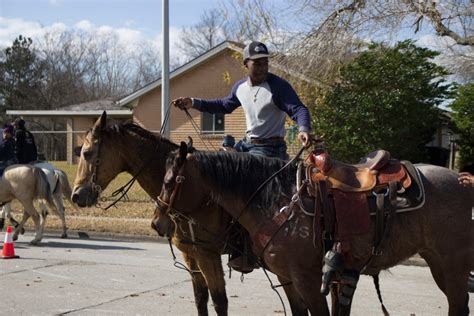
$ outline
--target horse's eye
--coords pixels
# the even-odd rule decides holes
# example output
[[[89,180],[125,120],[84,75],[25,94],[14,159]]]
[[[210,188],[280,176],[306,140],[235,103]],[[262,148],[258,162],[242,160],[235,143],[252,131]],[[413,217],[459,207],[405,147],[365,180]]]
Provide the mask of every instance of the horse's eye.
[[[83,153],[85,161],[86,160],[90,160],[92,156],[93,152],[91,151],[84,151]]]

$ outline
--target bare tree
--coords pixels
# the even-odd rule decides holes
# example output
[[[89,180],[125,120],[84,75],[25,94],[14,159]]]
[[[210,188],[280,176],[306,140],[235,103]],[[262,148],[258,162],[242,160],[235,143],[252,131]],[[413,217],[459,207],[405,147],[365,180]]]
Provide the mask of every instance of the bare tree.
[[[291,33],[285,31],[278,26],[279,15],[283,15],[285,10],[280,7],[278,9],[272,1],[264,0],[230,0],[221,2],[219,6],[204,13],[198,23],[190,27],[183,28],[179,46],[180,52],[190,59],[198,56],[225,40],[229,40],[244,43],[254,40],[264,41],[271,46],[273,51],[281,51],[290,46],[290,42],[293,37]]]
[[[472,78],[474,59],[474,30],[473,26],[474,4],[471,0],[445,0],[441,1],[433,0],[405,0],[395,1],[373,0],[345,0],[341,1],[329,0],[325,1],[313,0],[299,0],[295,12],[301,24],[311,26],[310,30],[304,33],[305,45],[301,46],[306,56],[315,56],[314,51],[320,51],[322,46],[327,46],[323,51],[333,51],[335,56],[341,57],[347,54],[343,52],[339,53],[333,46],[333,41],[346,41],[346,47],[356,47],[360,45],[362,39],[381,41],[389,41],[417,34],[434,35],[438,36],[437,40],[431,40],[438,45],[437,49],[445,51],[444,61],[448,61],[452,71],[465,78]],[[439,45],[439,43],[445,43],[444,47]],[[323,53],[321,57],[328,55]]]
[[[191,59],[196,57],[207,51],[227,38],[227,34],[223,33],[225,32],[224,26],[226,22],[224,17],[218,9],[212,9],[202,14],[198,23],[191,27],[183,27],[182,31],[181,40],[178,44],[178,48],[181,53]]]

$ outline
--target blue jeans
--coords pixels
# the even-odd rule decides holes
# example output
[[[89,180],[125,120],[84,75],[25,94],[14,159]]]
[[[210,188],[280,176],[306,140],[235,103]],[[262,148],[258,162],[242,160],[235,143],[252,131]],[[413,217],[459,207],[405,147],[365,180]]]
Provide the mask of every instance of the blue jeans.
[[[286,142],[282,140],[277,140],[273,141],[269,141],[265,143],[261,144],[252,144],[246,141],[242,142],[242,152],[248,152],[255,155],[260,155],[268,157],[278,158],[282,160],[288,160],[289,156],[287,153],[287,149]]]

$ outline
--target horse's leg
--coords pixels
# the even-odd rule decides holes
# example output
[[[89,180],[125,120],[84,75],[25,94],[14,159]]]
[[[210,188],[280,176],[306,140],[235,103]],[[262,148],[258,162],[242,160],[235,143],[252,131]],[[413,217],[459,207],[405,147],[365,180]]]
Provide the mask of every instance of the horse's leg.
[[[445,294],[446,294],[446,289],[443,271],[442,268],[442,264],[438,256],[437,256],[431,251],[425,250],[427,251],[423,251],[419,252],[420,256],[426,261],[430,269],[432,275],[437,285],[441,291]]]
[[[201,272],[199,272],[199,268],[195,259],[195,258],[186,252],[183,251],[182,253],[187,266],[191,273],[195,303],[198,311],[198,315],[203,316],[208,315],[208,308],[207,306],[209,298],[209,293],[207,285],[205,280]]]
[[[15,228],[19,226],[19,224],[12,215],[11,212],[11,203],[6,203],[2,208],[2,224],[3,222],[3,218],[6,217]],[[22,226],[20,233],[21,234],[23,235],[25,232],[25,230]],[[3,225],[1,225],[0,230],[3,228]]]
[[[221,255],[216,253],[208,252],[203,253],[197,253],[196,260],[201,271],[206,281],[214,306],[217,315],[227,315],[228,309],[228,301],[226,293],[225,286],[224,274],[222,266]]]
[[[24,208],[24,213],[27,213],[29,216],[24,216],[27,214],[24,214],[22,221],[19,226],[15,229],[15,233],[18,237],[18,232],[22,227],[30,215],[31,216],[35,224],[35,237],[30,243],[34,245],[38,244],[41,240],[43,235],[42,225],[42,221],[44,221],[37,211],[33,204],[33,200],[26,201],[24,200],[19,202],[23,203],[22,204]]]
[[[65,217],[65,211],[64,204],[63,204],[61,191],[56,192],[58,193],[53,194],[53,199],[56,206],[57,214],[61,220],[63,233],[62,232],[61,238],[67,238],[67,229]]]
[[[460,315],[469,315],[469,310],[468,303],[469,299],[468,290],[468,285],[469,269],[463,254],[459,255],[458,258],[454,255],[441,257],[432,251],[420,251],[420,255],[425,259],[429,266],[433,277],[439,288],[444,292],[447,297],[449,308],[449,316]]]
[[[307,316],[308,314],[308,310],[304,302],[300,296],[291,284],[286,284],[290,282],[286,279],[282,277],[278,276],[278,279],[280,283],[284,285],[283,288],[288,299],[290,306],[292,314],[293,315],[298,315]]]
[[[44,232],[44,231],[45,226],[47,215],[48,217],[49,211],[45,204],[41,201],[40,200],[39,204],[41,211],[40,221],[41,225],[41,231]]]
[[[8,206],[8,203],[2,207],[0,219],[0,230],[3,230],[4,226],[5,216],[5,211],[6,213],[5,208],[7,204]]]
[[[313,315],[329,315],[329,311],[327,302],[326,297],[321,294],[320,291],[322,277],[321,273],[316,273],[312,270],[310,272],[298,272],[293,275],[293,286],[307,306],[312,316]]]
[[[30,217],[30,215],[25,209],[23,210],[22,219],[18,225],[19,226],[15,226],[14,232],[12,237],[15,242],[18,238],[18,235],[23,232],[24,232],[24,227],[23,227],[26,222]]]

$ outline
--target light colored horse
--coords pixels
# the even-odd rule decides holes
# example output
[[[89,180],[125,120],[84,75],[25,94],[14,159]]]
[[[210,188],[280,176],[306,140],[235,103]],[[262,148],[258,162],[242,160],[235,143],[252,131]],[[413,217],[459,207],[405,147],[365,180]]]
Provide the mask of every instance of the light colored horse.
[[[34,167],[40,168],[46,177],[49,188],[52,195],[52,199],[55,207],[50,208],[59,216],[62,223],[62,228],[63,232],[61,238],[67,238],[67,228],[65,220],[65,210],[62,198],[64,195],[72,206],[77,209],[77,208],[72,202],[70,198],[72,192],[66,173],[50,164],[45,162],[34,164]],[[31,215],[25,208],[23,215],[22,223],[18,224],[11,215],[11,208],[9,203],[7,203],[2,210],[2,215],[0,221],[0,227],[3,227],[4,216],[10,219],[10,222],[15,223],[16,228],[14,238],[18,237],[18,232],[24,232],[23,225]],[[43,230],[48,211],[47,205],[40,199],[39,204],[42,211],[42,224]]]

